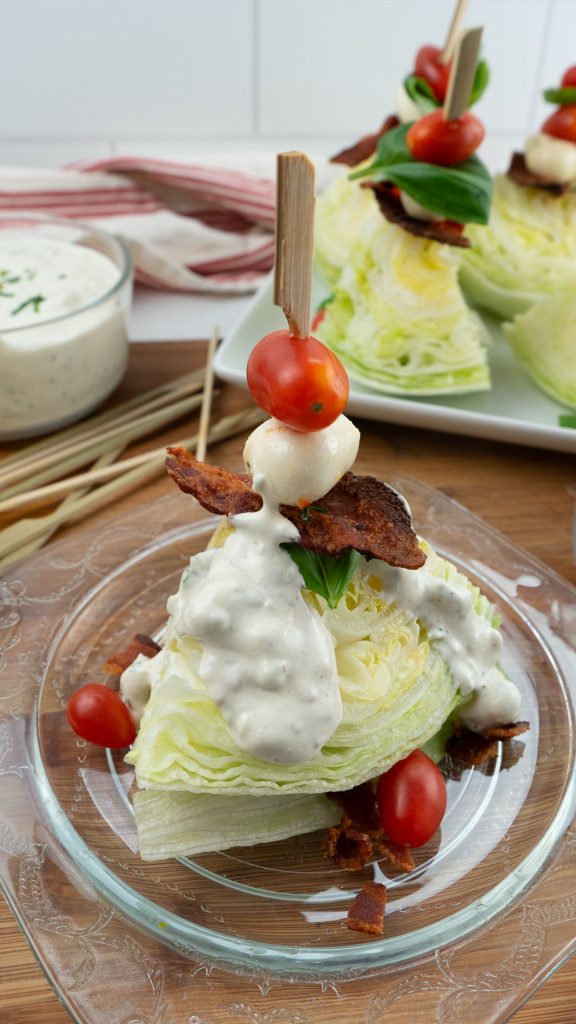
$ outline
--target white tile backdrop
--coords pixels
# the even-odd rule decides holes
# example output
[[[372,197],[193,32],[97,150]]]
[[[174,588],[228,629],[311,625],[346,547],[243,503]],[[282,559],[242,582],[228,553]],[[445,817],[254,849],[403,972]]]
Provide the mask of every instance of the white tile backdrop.
[[[417,46],[424,42],[442,43],[453,0],[153,0],[19,0],[3,6],[0,55],[0,163],[47,166],[113,153],[185,154],[243,148],[297,148],[326,153],[366,130],[373,130],[392,107],[398,80],[410,69]],[[540,122],[546,109],[538,97],[542,86],[555,83],[564,67],[576,62],[576,0],[471,0],[466,23],[485,25],[484,49],[492,70],[492,86],[481,107],[489,135],[482,153],[492,166],[504,163],[511,147]]]

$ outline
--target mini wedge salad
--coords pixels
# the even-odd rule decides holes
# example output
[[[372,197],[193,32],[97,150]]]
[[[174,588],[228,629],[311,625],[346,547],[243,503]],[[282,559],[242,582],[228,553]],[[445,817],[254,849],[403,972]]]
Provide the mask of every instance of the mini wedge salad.
[[[126,653],[111,658],[106,670],[120,675],[120,694],[100,686],[110,697],[109,707],[98,706],[100,738],[91,711],[96,683],[77,691],[69,703],[69,720],[79,735],[115,747],[131,743],[125,759],[136,768],[134,804],[142,858],[151,860],[276,840],[331,826],[326,851],[343,867],[360,867],[368,854],[390,855],[410,870],[410,848],[425,844],[440,824],[446,799],[443,778],[426,750],[439,757],[451,732],[472,730],[493,754],[492,729],[507,725],[510,735],[521,731],[519,692],[497,665],[502,646],[497,613],[474,585],[414,533],[409,509],[403,497],[383,482],[353,473],[360,433],[342,412],[348,391],[345,371],[333,354],[313,338],[299,339],[282,330],[264,338],[253,350],[247,369],[251,392],[267,412],[275,412],[249,436],[244,449],[245,475],[199,462],[185,449],[170,449],[166,467],[178,486],[212,512],[226,515],[206,550],[193,556],[168,604],[168,622],[160,642],[139,636]],[[360,800],[364,817],[362,851],[341,853],[341,802],[348,825]],[[399,811],[398,787],[408,794],[410,812]],[[288,366],[279,379],[277,366]]]
[[[491,177],[475,153],[484,136],[483,125],[464,105],[453,115],[445,108],[437,108],[414,122],[390,128],[379,140],[374,158],[333,183],[318,203],[315,257],[318,270],[332,293],[316,322],[319,337],[341,357],[352,377],[382,392],[410,395],[454,394],[484,390],[490,387],[485,330],[479,318],[466,305],[458,280],[460,253],[470,245],[465,225],[488,223],[492,189]],[[451,70],[456,80],[462,65],[455,60]],[[470,77],[476,64],[476,53],[467,68]],[[470,79],[463,87],[468,98]]]
[[[576,287],[576,65],[564,73],[560,87],[544,90],[544,99],[557,104],[557,109],[546,119],[539,132],[527,139],[524,151],[513,154],[507,173],[495,177],[493,201],[488,226],[483,228],[472,225],[469,233],[473,246],[463,254],[460,273],[462,285],[468,298],[477,305],[504,319],[527,312],[538,300],[557,296]]]

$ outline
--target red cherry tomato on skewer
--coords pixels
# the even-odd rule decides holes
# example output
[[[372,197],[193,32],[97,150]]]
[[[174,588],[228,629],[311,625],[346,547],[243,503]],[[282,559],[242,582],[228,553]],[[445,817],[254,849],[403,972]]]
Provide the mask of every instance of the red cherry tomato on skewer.
[[[568,87],[576,87],[576,64],[567,69],[562,78],[561,83],[561,87],[565,88]]]
[[[445,813],[447,798],[445,781],[435,763],[420,750],[415,750],[406,758],[396,763],[391,769],[380,776],[377,786],[377,800],[382,827],[391,840],[401,845],[407,844],[414,848],[424,845],[436,832]]]
[[[576,104],[566,104],[558,108],[544,123],[541,130],[544,133],[571,142],[576,143]]]
[[[136,731],[128,708],[116,692],[104,685],[92,683],[82,687],[72,695],[67,706],[67,719],[73,730],[82,738],[97,745],[113,748],[122,748],[132,745],[136,736]]]
[[[337,356],[318,340],[310,336],[299,340],[287,330],[279,330],[264,337],[253,349],[247,363],[247,379],[249,388],[256,403],[273,417],[295,430],[307,432],[323,429],[335,421],[345,407],[348,398],[349,384],[347,373]]]
[[[466,160],[474,153],[484,138],[484,127],[478,118],[469,112],[454,120],[444,120],[443,110],[439,109],[423,117],[411,125],[406,136],[406,143],[411,153],[416,160],[444,166],[453,166]]]
[[[446,96],[451,67],[450,63],[440,64],[441,49],[431,45],[424,45],[418,51],[415,61],[414,73],[427,81],[438,101],[442,103]]]

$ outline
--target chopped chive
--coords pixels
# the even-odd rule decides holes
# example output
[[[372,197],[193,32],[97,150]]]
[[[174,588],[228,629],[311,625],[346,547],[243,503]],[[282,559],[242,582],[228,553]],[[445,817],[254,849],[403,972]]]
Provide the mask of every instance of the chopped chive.
[[[39,312],[41,303],[47,300],[41,295],[35,295],[23,302],[11,312],[12,316],[16,315],[29,306],[32,305],[35,313]]]

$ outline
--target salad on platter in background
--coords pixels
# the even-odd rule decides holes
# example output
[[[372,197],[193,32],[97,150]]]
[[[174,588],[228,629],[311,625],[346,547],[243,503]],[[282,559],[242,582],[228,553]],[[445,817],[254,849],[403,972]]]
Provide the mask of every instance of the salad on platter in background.
[[[119,693],[100,683],[80,688],[69,701],[68,718],[76,733],[94,743],[127,749],[126,760],[135,767],[137,787],[133,800],[142,858],[157,859],[267,842],[326,828],[325,855],[343,868],[358,869],[376,857],[386,857],[406,872],[414,866],[411,850],[427,843],[439,827],[446,804],[446,787],[438,764],[447,743],[471,764],[494,755],[498,740],[523,732],[519,691],[499,666],[502,644],[496,610],[470,581],[415,534],[407,501],[384,482],[352,472],[361,435],[343,413],[348,393],[348,377],[339,359],[316,339],[278,330],[255,345],[246,370],[254,400],[271,416],[250,435],[244,449],[246,472],[239,474],[200,462],[184,449],[170,449],[166,467],[182,491],[192,494],[208,511],[226,516],[206,550],[193,556],[168,604],[168,622],[160,641],[138,636],[128,650],[110,658],[105,669],[119,679]],[[386,888],[369,881],[355,900],[348,915],[348,927],[369,934],[382,935]]]
[[[561,88],[544,90],[544,97],[560,106],[543,124],[540,132],[527,139],[524,152],[514,152],[508,171],[495,177],[493,202],[488,227],[481,229],[471,227],[472,248],[464,254],[461,270],[461,279],[466,294],[475,303],[505,320],[526,311],[539,299],[565,291],[576,284],[576,65],[563,74]]]
[[[467,224],[486,225],[490,208],[492,184],[488,171],[475,154],[485,134],[481,121],[464,107],[470,94],[469,81],[464,84],[466,99],[454,112],[441,106],[412,122],[389,128],[379,139],[374,158],[333,183],[318,201],[315,254],[317,269],[332,292],[315,321],[319,337],[342,358],[353,378],[383,392],[410,395],[443,395],[487,390],[490,386],[485,329],[479,317],[467,306],[458,281],[460,251],[468,247]],[[450,74],[457,76],[462,64],[455,61]],[[475,69],[478,41],[469,73]]]

